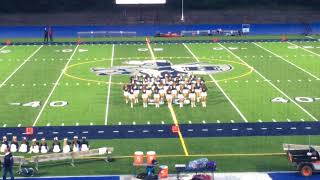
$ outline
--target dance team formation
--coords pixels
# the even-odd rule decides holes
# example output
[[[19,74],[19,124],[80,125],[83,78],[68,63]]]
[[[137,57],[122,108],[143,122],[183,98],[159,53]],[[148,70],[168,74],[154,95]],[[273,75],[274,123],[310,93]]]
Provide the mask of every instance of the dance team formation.
[[[204,79],[196,76],[192,74],[189,75],[185,74],[179,74],[175,75],[169,74],[164,74],[156,77],[152,75],[136,75],[130,77],[130,83],[123,85],[123,93],[126,104],[130,104],[131,108],[133,108],[135,104],[139,104],[139,99],[142,99],[144,109],[147,108],[149,104],[154,104],[156,108],[159,108],[161,104],[167,103],[168,107],[172,106],[172,104],[178,104],[181,109],[186,104],[190,104],[192,108],[196,107],[197,103],[201,103],[201,107],[206,107],[207,101],[207,88]]]

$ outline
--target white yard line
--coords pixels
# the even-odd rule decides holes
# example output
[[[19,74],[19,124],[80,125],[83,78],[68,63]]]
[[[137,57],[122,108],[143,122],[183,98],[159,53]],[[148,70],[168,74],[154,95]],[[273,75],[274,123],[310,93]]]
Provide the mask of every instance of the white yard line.
[[[265,77],[255,69],[255,72],[260,76],[274,88],[278,91],[293,103],[308,115],[314,120],[317,121],[319,120],[316,118],[305,109],[301,106],[295,101],[291,98],[285,93],[281,90]],[[240,57],[235,54],[230,50],[224,46],[222,44],[218,43],[219,45],[235,57],[243,63],[249,66],[249,64],[240,58]]]
[[[46,100],[42,106],[42,107],[33,124],[33,126],[35,126],[39,119],[43,111],[48,103],[48,102],[56,88],[60,80],[63,76],[63,75],[67,68],[72,58],[77,51],[77,50],[79,46],[80,45],[77,45],[72,54],[68,60],[64,68],[61,72],[60,75],[54,85],[54,86],[51,91]]]
[[[112,77],[111,75],[109,76],[108,87],[107,102],[106,108],[105,121],[105,125],[107,125],[108,121],[109,104],[109,103],[111,88]],[[113,43],[112,49],[111,60],[110,67],[114,66],[113,65],[114,55],[114,50],[115,46]]]
[[[246,118],[243,114],[235,104],[225,92],[218,83],[213,76],[209,74],[209,76],[215,84],[227,99],[234,108],[245,122],[248,122]],[[194,58],[196,61],[200,62],[199,58],[197,57],[185,43],[183,43],[184,46]]]
[[[292,45],[296,46],[308,52],[320,57],[320,54],[316,53],[305,48],[296,44],[290,42],[286,42]]]
[[[309,36],[304,36],[310,39],[315,39],[313,37]]]
[[[300,67],[286,59],[279,55],[269,50],[254,42],[252,43],[264,50],[283,60],[295,67],[299,69],[309,75],[318,80],[320,80],[319,77],[318,77],[304,69]]]
[[[7,47],[6,45],[2,47],[1,46],[0,50],[2,50]]]
[[[18,71],[21,67],[33,57],[43,46],[42,44],[38,49],[33,52],[25,61],[22,61],[24,62],[20,64],[20,66],[13,71],[0,85],[0,88],[2,88],[5,83]]]

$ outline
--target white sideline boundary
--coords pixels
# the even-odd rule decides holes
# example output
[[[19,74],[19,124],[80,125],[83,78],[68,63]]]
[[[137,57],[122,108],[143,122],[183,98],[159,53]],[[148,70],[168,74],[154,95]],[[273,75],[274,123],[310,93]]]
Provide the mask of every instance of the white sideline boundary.
[[[21,65],[17,67],[4,81],[0,84],[0,88],[2,88],[4,85],[16,72],[34,56],[43,46],[42,44],[38,49],[37,49],[26,59],[24,59],[26,60],[22,62],[24,63],[19,64]],[[3,49],[7,46],[2,47],[4,48],[0,48]]]
[[[308,52],[315,55],[320,57],[320,54],[314,52],[300,46],[296,44],[290,42],[286,42],[289,43],[291,45],[295,46]]]
[[[281,59],[295,67],[307,74],[314,78],[318,80],[320,80],[320,78],[316,76],[308,71],[293,63],[279,55],[275,53],[270,50],[269,50],[262,46],[254,42],[253,43],[253,44],[266,51]]]
[[[218,88],[223,94],[227,99],[233,107],[238,113],[245,122],[248,122],[246,118],[243,114],[230,98],[221,87],[212,75],[209,74],[209,76]],[[199,58],[197,57],[185,43],[183,43],[183,45],[193,57],[197,62],[200,62]]]
[[[268,79],[255,69],[254,70],[255,72],[267,82],[274,88],[288,99],[297,106],[308,115],[313,119],[313,120],[318,121],[318,119],[314,117],[314,116],[301,106],[295,101],[280,89],[272,83],[273,82],[268,81]],[[243,63],[249,66],[249,64],[245,61],[240,58],[240,57],[235,54],[230,50],[224,46],[220,43],[218,43],[219,45],[235,57]]]
[[[52,89],[45,102],[42,106],[42,107],[35,120],[33,124],[33,126],[35,126],[39,119],[42,114],[43,111],[48,103],[48,102],[57,86],[61,78],[63,77],[64,73],[66,70],[72,58],[77,51],[77,50],[79,46],[79,43],[74,50],[72,54],[65,65],[64,69],[61,71],[60,75],[55,83],[53,88]]]
[[[109,103],[111,87],[112,75],[110,75],[109,78],[108,90],[107,99],[106,110],[105,119],[105,123],[103,124],[107,125],[108,121],[109,104]],[[112,48],[111,60],[110,67],[112,67],[113,66],[114,54],[115,45],[113,43]]]

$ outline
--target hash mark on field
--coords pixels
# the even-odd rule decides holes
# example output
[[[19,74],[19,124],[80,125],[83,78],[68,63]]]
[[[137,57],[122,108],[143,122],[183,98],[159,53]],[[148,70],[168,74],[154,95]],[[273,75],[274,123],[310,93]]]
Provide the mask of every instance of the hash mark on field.
[[[80,45],[77,45],[70,57],[65,65],[64,69],[61,71],[60,75],[55,83],[55,84],[48,96],[44,103],[42,107],[33,124],[33,126],[35,126],[45,108],[49,101],[53,93],[57,86],[57,85],[64,74],[64,73],[66,70],[71,60],[77,51],[77,50],[79,46]]]
[[[202,131],[207,132],[208,132],[208,129],[202,129]]]
[[[296,130],[298,128],[294,127],[289,128],[292,130]]]
[[[305,127],[305,129],[309,129],[309,130],[313,128],[309,127]]]
[[[246,128],[247,131],[249,131],[253,130],[253,128]]]
[[[261,128],[261,130],[267,130],[267,128]]]
[[[316,118],[310,113],[295,101],[280,89],[275,85],[271,82],[268,82],[270,85],[283,95],[298,107],[314,120],[317,121],[319,120]],[[241,58],[231,51],[224,46],[220,43],[218,43],[218,44],[231,54],[243,63],[249,66],[250,68],[251,66]],[[255,69],[255,72],[264,79],[266,80],[267,78],[260,73],[260,72]]]
[[[280,127],[275,128],[278,130],[282,130],[282,128]]]
[[[20,68],[34,56],[43,46],[42,44],[38,49],[31,54],[25,61],[22,62],[24,63],[19,64],[21,65],[17,67],[4,81],[0,84],[0,88],[15,74]]]
[[[242,119],[246,122],[248,122],[246,118],[242,113],[240,110],[230,98],[221,87],[219,84],[212,75],[209,75],[209,76],[218,88],[230,103],[233,107],[238,113]],[[193,57],[196,61],[200,62],[199,58],[197,57],[185,43],[183,43],[183,45]],[[227,50],[231,52],[229,49]]]
[[[156,130],[159,132],[164,132],[164,130]]]

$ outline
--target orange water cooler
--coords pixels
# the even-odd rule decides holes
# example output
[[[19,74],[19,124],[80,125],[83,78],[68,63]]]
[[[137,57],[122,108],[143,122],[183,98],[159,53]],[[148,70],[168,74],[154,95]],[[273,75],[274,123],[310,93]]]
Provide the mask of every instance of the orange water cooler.
[[[158,177],[161,178],[168,178],[168,166],[164,165],[163,165],[159,167],[159,172]]]
[[[140,165],[144,163],[144,153],[141,151],[136,151],[134,154],[134,164],[136,165]]]
[[[148,151],[146,155],[147,163],[148,164],[152,164],[152,161],[155,160],[156,160],[156,152],[154,151]]]

